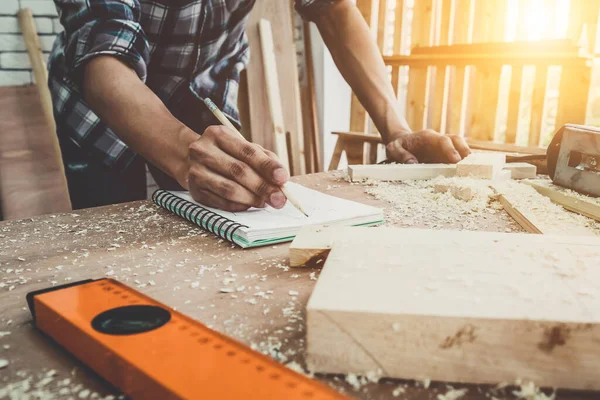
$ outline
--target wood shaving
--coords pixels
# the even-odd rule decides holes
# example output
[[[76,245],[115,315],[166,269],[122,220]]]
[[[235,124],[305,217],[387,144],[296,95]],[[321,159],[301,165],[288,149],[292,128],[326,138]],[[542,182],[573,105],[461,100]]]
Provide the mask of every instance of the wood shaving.
[[[444,394],[438,394],[437,396],[437,400],[456,400],[462,398],[468,391],[468,389],[461,389],[457,390],[455,389],[451,389]]]

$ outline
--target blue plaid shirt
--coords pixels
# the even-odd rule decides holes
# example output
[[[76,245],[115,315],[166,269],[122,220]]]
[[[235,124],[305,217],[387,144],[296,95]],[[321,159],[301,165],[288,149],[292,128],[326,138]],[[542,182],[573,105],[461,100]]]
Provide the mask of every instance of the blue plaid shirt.
[[[248,44],[245,32],[245,22],[256,0],[55,0],[64,30],[57,38],[49,62],[49,84],[53,100],[55,117],[59,134],[66,135],[93,158],[112,168],[125,168],[136,155],[83,101],[80,89],[83,65],[94,56],[110,55],[118,58],[132,68],[143,82],[170,108],[190,90],[199,100],[209,96],[230,118],[239,123],[237,104],[239,73],[246,67],[249,57]],[[312,19],[320,9],[336,0],[295,0],[297,10],[307,19]],[[208,122],[213,118],[207,110],[200,109],[198,117]]]

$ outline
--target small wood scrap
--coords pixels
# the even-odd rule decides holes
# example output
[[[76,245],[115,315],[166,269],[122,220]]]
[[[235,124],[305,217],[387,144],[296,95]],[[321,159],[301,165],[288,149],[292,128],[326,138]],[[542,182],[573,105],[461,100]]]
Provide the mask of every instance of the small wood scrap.
[[[504,170],[507,170],[511,171],[511,179],[535,179],[537,174],[537,166],[527,163],[509,163],[504,166]]]
[[[352,165],[348,167],[348,174],[351,181],[360,181],[366,179],[372,179],[384,181],[424,180],[436,178],[437,176],[451,177],[456,174],[456,165],[452,164],[387,164],[383,165]]]
[[[592,220],[582,216],[565,211],[562,207],[555,204],[548,198],[540,194],[532,187],[514,182],[507,182],[491,185],[498,194],[498,199],[508,213],[528,232],[532,233],[577,236],[594,236],[600,234],[600,227]]]
[[[484,179],[496,179],[502,175],[502,171],[505,166],[506,160],[506,155],[499,153],[473,153],[465,158],[457,164],[456,175],[460,177],[472,177]]]
[[[547,197],[553,202],[562,206],[568,210],[596,220],[596,221],[600,221],[600,200],[576,192],[553,184],[547,180],[531,180],[522,182],[532,187],[541,194]]]
[[[514,382],[517,376],[536,377],[537,385],[577,389],[600,389],[596,367],[600,361],[600,351],[594,344],[600,337],[600,315],[591,311],[600,308],[600,270],[595,267],[600,256],[600,238],[435,230],[354,227],[334,229],[328,237],[325,231],[318,232],[324,249],[331,249],[307,307],[307,362],[309,370],[320,373],[337,373],[363,375],[373,371],[381,371],[383,377],[422,380],[424,376],[439,381],[482,383]],[[303,230],[296,239],[306,241],[302,236],[312,234],[310,230]],[[378,254],[378,261],[373,263],[373,254]]]

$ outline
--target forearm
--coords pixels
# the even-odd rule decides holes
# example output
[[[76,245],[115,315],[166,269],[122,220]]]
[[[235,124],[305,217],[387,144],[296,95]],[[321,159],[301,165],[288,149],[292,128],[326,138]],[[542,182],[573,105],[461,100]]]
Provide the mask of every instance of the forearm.
[[[92,110],[131,148],[150,162],[174,178],[186,188],[186,180],[189,144],[198,139],[197,134],[188,128],[174,117],[159,98],[141,81],[133,70],[115,58],[108,56],[101,56],[93,59],[85,65],[82,85],[84,98]]]
[[[350,0],[340,0],[330,7],[315,21],[324,40],[331,53],[337,67],[371,117],[386,143],[392,141],[397,134],[410,132],[410,128],[405,119],[399,112],[398,103],[379,50],[366,23],[355,5]]]

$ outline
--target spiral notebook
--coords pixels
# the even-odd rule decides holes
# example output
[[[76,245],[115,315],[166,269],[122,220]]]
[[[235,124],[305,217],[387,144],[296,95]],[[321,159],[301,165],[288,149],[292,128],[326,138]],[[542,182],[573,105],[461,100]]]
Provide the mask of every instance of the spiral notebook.
[[[366,226],[380,224],[384,219],[382,210],[374,207],[328,195],[290,182],[286,186],[294,195],[303,206],[310,217],[306,217],[288,202],[283,209],[275,209],[268,206],[262,209],[252,209],[242,212],[229,212],[209,207],[193,200],[188,192],[183,192],[160,190],[155,191],[152,197],[153,201],[160,206],[212,233],[243,248],[260,246],[284,242],[292,240],[302,227],[310,225],[339,225]]]

